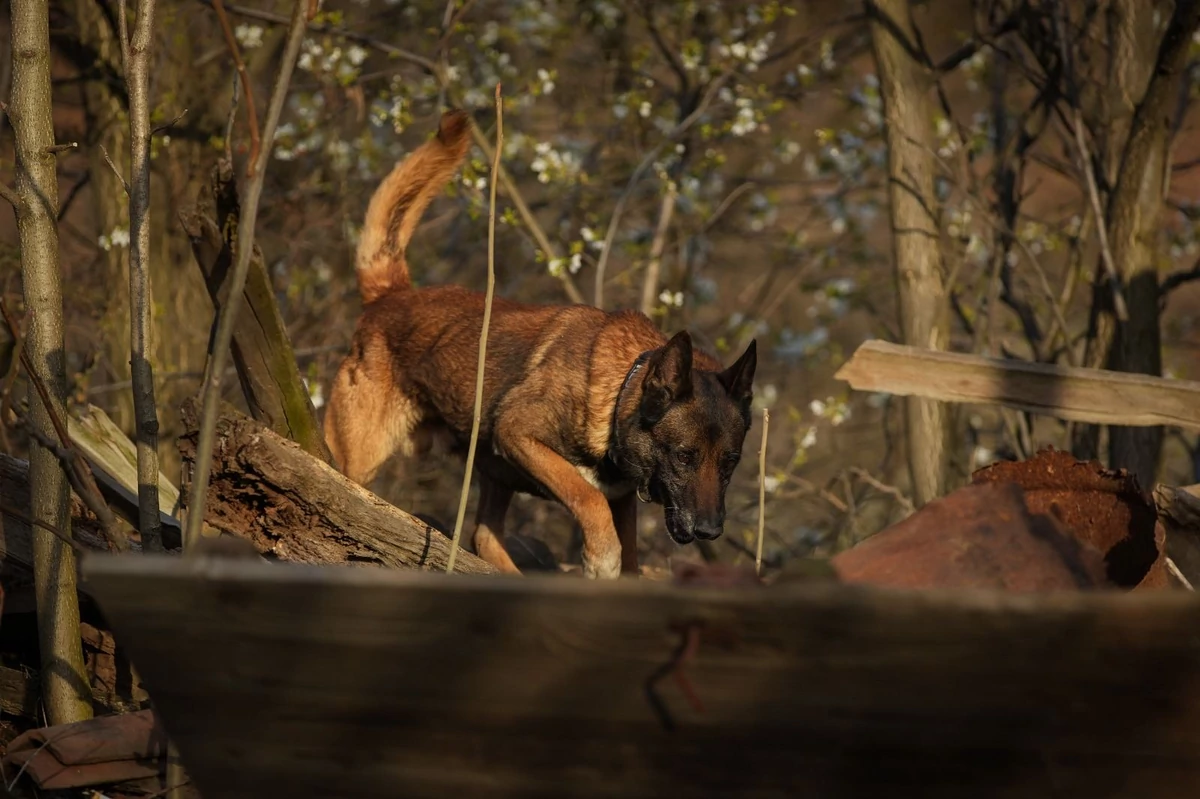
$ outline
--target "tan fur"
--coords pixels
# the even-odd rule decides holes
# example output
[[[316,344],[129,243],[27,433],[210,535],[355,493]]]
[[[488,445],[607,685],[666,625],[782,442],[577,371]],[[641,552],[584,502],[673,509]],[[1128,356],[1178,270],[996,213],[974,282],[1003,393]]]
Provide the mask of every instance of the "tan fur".
[[[635,419],[646,370],[631,380],[627,395],[619,393],[638,355],[665,347],[666,339],[646,316],[630,311],[607,313],[589,306],[533,306],[496,297],[492,309],[476,465],[481,490],[475,528],[467,545],[504,572],[518,572],[503,547],[504,518],[515,490],[560,501],[582,526],[584,574],[594,578],[637,572],[635,484],[625,477],[610,452],[614,419]],[[465,453],[472,422],[483,295],[455,286],[411,287],[404,251],[422,212],[450,178],[468,149],[470,132],[465,114],[452,111],[443,116],[439,133],[392,170],[371,199],[358,251],[358,275],[364,306],[351,347],[334,380],[325,419],[325,438],[343,474],[364,485],[371,481],[382,464],[394,454],[418,458],[441,440],[457,453]],[[736,412],[716,380],[721,364],[711,356],[697,351],[691,361],[697,380],[704,383],[655,434],[697,440],[706,453],[716,445],[740,448],[748,411]],[[710,509],[723,501],[723,487],[714,476],[693,505]],[[644,444],[647,452],[665,449]]]

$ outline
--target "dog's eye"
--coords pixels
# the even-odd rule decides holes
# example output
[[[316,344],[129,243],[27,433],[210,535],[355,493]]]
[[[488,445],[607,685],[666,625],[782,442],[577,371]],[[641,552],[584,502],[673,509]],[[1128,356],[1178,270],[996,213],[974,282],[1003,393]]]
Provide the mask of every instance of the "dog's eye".
[[[721,465],[722,470],[726,473],[730,473],[735,469],[739,462],[739,458],[735,455],[728,455],[722,458]]]
[[[680,466],[691,466],[695,460],[695,453],[690,450],[685,450],[681,449],[676,451],[675,455],[675,459]]]

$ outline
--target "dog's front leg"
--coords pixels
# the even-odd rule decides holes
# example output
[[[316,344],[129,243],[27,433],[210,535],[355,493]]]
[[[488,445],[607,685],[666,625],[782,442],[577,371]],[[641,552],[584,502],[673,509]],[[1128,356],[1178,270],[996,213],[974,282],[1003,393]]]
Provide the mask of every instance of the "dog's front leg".
[[[637,521],[638,507],[636,494],[631,493],[623,497],[609,500],[609,506],[621,548],[621,574],[639,574],[637,542]]]
[[[581,524],[583,536],[582,560],[584,576],[593,579],[617,579],[621,574],[621,547],[607,500],[601,492],[586,481],[572,464],[545,444],[529,436],[510,436],[497,439],[497,443],[506,455],[553,493]]]

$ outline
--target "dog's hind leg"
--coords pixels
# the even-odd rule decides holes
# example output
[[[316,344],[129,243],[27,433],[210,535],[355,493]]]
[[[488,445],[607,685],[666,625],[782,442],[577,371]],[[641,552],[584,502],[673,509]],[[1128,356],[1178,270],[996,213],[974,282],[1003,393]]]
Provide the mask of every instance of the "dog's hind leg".
[[[472,534],[471,546],[479,557],[496,567],[502,573],[521,574],[504,547],[504,522],[514,492],[479,474],[480,493],[475,522],[475,528]]]
[[[346,361],[334,379],[323,425],[327,444],[341,472],[350,479],[364,486],[369,486],[381,465],[397,452],[408,458],[415,454],[415,435],[420,419],[420,410],[397,386],[390,372],[364,358]]]

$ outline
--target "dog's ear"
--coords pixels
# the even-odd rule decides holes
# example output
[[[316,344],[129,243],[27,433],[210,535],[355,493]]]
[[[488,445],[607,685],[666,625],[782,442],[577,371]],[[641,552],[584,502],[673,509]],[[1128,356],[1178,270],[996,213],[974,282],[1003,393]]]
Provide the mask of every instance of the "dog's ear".
[[[752,390],[753,380],[756,368],[756,340],[752,340],[745,351],[736,362],[719,374],[718,378],[733,401],[747,412],[752,398]]]
[[[685,331],[680,331],[648,358],[640,406],[641,417],[649,424],[654,424],[665,414],[671,403],[686,397],[692,389],[692,346],[689,334]]]

